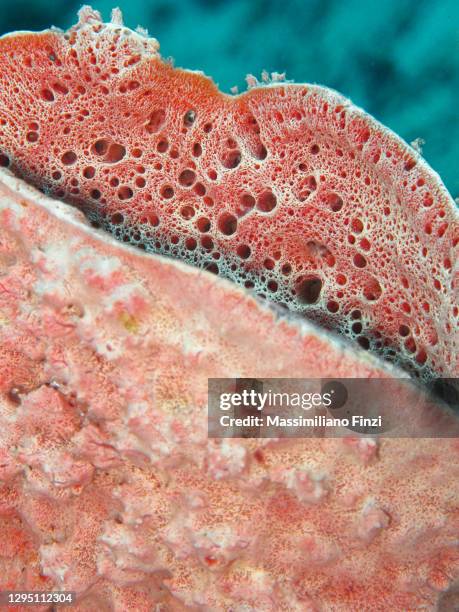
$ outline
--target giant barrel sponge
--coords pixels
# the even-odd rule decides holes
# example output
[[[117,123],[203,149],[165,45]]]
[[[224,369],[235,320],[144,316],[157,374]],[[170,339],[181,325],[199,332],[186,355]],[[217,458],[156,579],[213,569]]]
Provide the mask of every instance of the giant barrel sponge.
[[[96,12],[84,8],[79,24],[67,33],[15,34],[0,41],[0,147],[3,163],[47,193],[82,207],[91,218],[121,239],[154,252],[165,253],[228,278],[276,302],[355,339],[362,346],[427,378],[457,375],[457,310],[454,273],[459,235],[457,210],[440,179],[412,148],[334,91],[311,85],[273,83],[236,96],[225,95],[204,75],[174,68],[159,56],[157,42],[115,24],[102,24]]]
[[[438,400],[428,399],[416,406],[409,401],[415,388],[406,370],[425,381],[457,375],[457,310],[454,281],[458,230],[456,209],[440,180],[414,150],[338,94],[322,87],[273,81],[236,96],[223,95],[204,75],[175,69],[159,57],[157,41],[123,27],[118,11],[107,25],[88,7],[82,8],[79,23],[67,32],[13,33],[0,39],[0,153],[0,238],[0,590],[75,591],[74,611],[206,610],[367,612],[457,609],[459,569],[457,492],[459,454],[457,418]],[[399,379],[392,409],[421,434],[417,439],[373,438],[350,431],[338,440],[323,430],[305,439],[209,439],[207,433],[207,379],[228,377],[331,378]]]

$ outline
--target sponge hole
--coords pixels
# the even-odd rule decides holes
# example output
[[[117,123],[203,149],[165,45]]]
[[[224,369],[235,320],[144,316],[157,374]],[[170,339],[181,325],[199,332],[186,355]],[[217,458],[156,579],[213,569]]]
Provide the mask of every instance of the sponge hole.
[[[190,169],[184,169],[180,174],[178,178],[179,184],[184,187],[189,187],[193,185],[196,179],[196,175],[194,171]]]
[[[326,195],[326,200],[329,207],[332,211],[333,212],[338,212],[342,209],[343,205],[343,201],[341,197],[337,194],[333,192],[331,192]]]
[[[128,186],[122,186],[118,191],[118,198],[121,200],[125,200],[129,199],[133,197],[133,190]]]
[[[84,178],[88,179],[92,179],[95,175],[95,168],[91,166],[90,166],[83,168],[83,174]]]
[[[265,190],[258,198],[257,203],[257,207],[261,212],[266,213],[272,212],[275,208],[277,204],[277,199],[275,195],[269,190]]]
[[[10,164],[10,160],[8,156],[2,153],[0,153],[0,166],[3,167],[8,167]]]
[[[55,98],[53,92],[49,89],[45,88],[41,90],[40,94],[42,99],[48,102],[53,102]]]
[[[150,114],[149,120],[145,127],[146,131],[150,134],[157,133],[165,123],[166,114],[163,109],[157,109]]]
[[[230,213],[224,213],[219,216],[218,222],[218,228],[223,235],[229,236],[233,235],[237,229],[237,218]]]
[[[224,153],[221,157],[221,162],[224,167],[228,169],[233,169],[237,167],[240,163],[242,158],[240,150],[232,150]]]
[[[62,155],[61,160],[64,165],[72,165],[76,162],[77,158],[76,152],[72,151],[67,151]]]
[[[301,303],[311,305],[317,303],[319,299],[321,292],[323,284],[321,278],[315,275],[310,275],[306,277],[299,279],[296,288],[296,292],[298,299]]]

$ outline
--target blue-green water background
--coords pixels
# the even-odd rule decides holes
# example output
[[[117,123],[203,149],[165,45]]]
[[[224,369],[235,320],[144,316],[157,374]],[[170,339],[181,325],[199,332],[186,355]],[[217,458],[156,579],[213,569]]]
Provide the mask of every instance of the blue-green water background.
[[[125,24],[133,28],[140,24],[159,40],[163,57],[172,56],[179,67],[204,70],[227,93],[234,84],[245,89],[244,77],[248,72],[260,77],[262,70],[285,72],[289,80],[323,84],[337,89],[409,142],[419,137],[424,138],[423,155],[440,175],[454,197],[459,196],[459,0],[180,0],[94,0],[93,5],[108,20],[112,6],[119,6],[123,12]],[[39,30],[54,25],[65,29],[75,23],[80,1],[18,0],[11,2],[1,0],[0,5],[0,33],[16,30]]]

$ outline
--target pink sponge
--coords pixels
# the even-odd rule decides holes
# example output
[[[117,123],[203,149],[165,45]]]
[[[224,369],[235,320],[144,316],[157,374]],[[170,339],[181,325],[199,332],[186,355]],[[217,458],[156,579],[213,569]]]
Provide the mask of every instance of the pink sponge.
[[[91,228],[79,211],[42,195],[3,169],[0,184],[0,255],[3,270],[0,285],[0,361],[0,526],[4,541],[0,552],[0,589],[75,590],[79,598],[75,610],[150,610],[161,604],[168,609],[329,610],[434,610],[459,573],[457,544],[458,517],[453,493],[458,479],[459,447],[456,439],[374,439],[369,438],[264,440],[207,439],[207,378],[212,377],[374,377],[403,376],[360,349],[356,350],[309,323],[281,316],[231,283],[182,264],[136,251]],[[431,427],[451,430],[458,425],[438,406],[426,404],[421,411],[407,411],[404,418],[431,433]],[[404,410],[404,384],[393,410]]]
[[[321,87],[274,82],[256,87],[239,96],[223,95],[210,80],[200,74],[173,68],[159,57],[157,41],[123,28],[118,15],[112,24],[102,24],[99,14],[86,7],[80,13],[80,22],[68,32],[20,33],[0,40],[0,146],[3,163],[47,193],[79,205],[97,223],[125,241],[210,270],[356,340],[362,346],[419,373],[426,381],[433,376],[454,376],[458,373],[457,318],[453,265],[456,260],[459,231],[457,209],[439,179],[413,149],[337,93]]]
[[[130,248],[91,226],[79,210],[42,194],[5,169],[0,172],[0,590],[75,590],[77,611],[225,610],[390,611],[455,609],[459,575],[457,489],[459,458],[458,438],[374,439],[364,437],[289,439],[207,439],[207,380],[212,377],[401,377],[395,410],[424,434],[454,432],[457,422],[440,406],[427,402],[415,411],[408,408],[411,387],[401,371],[305,320],[273,309],[235,284],[182,263]],[[235,99],[223,95],[203,76],[173,69],[159,59],[156,43],[115,23],[102,25],[96,13],[85,7],[78,25],[67,33],[13,34],[0,40],[0,144],[3,163],[47,192],[78,204],[94,219],[135,243],[218,271],[324,323],[390,349],[425,375],[456,372],[452,270],[457,215],[438,178],[412,150],[336,94],[317,87],[278,84],[255,89]]]

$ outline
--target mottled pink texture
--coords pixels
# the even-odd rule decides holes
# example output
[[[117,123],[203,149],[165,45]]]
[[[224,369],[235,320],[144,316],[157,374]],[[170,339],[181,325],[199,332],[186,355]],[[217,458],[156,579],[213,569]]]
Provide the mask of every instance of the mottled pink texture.
[[[280,83],[282,74],[262,86],[251,76],[248,93],[226,97],[203,75],[173,68],[159,57],[157,41],[125,29],[118,9],[105,25],[96,11],[83,7],[78,24],[67,32],[18,33],[0,38],[0,164],[14,171],[0,170],[0,590],[75,590],[78,612],[224,611],[229,612],[365,612],[450,611],[459,609],[458,494],[459,438],[372,439],[359,436],[331,438],[332,431],[315,430],[316,437],[301,439],[209,439],[207,435],[207,382],[210,377],[341,377],[400,378],[393,406],[408,431],[459,433],[459,421],[429,398],[413,407],[413,387],[405,374],[309,322],[269,305],[223,279],[172,260],[139,252],[94,229],[77,209],[47,197],[17,178],[21,175],[44,191],[87,210],[112,231],[130,223],[165,241],[170,254],[181,239],[190,253],[175,253],[205,268],[212,259],[214,271],[225,274],[248,287],[246,277],[227,272],[259,270],[254,289],[303,313],[320,304],[316,320],[384,351],[391,346],[424,377],[458,373],[455,290],[458,215],[450,196],[419,154],[337,93],[318,86]],[[358,326],[372,321],[375,344],[353,332],[355,312]],[[321,297],[310,295],[319,280]]]
[[[0,589],[74,589],[78,594],[77,610],[241,610],[380,611],[436,610],[442,597],[454,601],[454,593],[444,594],[459,576],[457,487],[459,448],[457,439],[385,439],[223,440],[207,439],[207,377],[252,377],[391,376],[400,373],[309,324],[280,316],[230,283],[173,261],[140,253],[91,228],[78,211],[43,196],[3,170],[0,185],[0,339],[1,343],[0,404]],[[429,419],[442,423],[442,415],[432,405]]]

